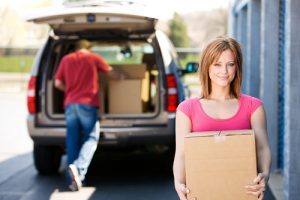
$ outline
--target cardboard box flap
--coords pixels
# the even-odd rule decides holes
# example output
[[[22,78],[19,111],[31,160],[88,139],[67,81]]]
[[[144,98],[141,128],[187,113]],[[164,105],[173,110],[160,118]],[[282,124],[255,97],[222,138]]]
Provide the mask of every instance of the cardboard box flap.
[[[185,138],[203,137],[220,136],[240,135],[254,135],[254,131],[250,129],[246,129],[248,130],[239,130],[215,131],[196,132],[190,133],[186,135],[185,134]]]
[[[127,79],[141,79],[145,78],[146,66],[146,64],[112,64],[113,69],[118,70],[125,74],[127,77]]]

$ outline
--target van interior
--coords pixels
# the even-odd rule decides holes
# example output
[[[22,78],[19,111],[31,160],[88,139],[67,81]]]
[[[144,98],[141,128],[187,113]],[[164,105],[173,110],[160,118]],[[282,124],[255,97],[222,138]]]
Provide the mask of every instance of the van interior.
[[[113,117],[116,116],[122,117],[127,116],[153,116],[158,112],[159,106],[159,71],[156,62],[153,45],[145,41],[113,41],[89,40],[93,43],[92,52],[98,54],[104,58],[115,70],[119,70],[126,75],[126,80],[112,80],[107,75],[102,72],[99,72],[99,96],[100,102],[99,113],[102,117],[109,116]],[[56,71],[63,56],[75,50],[75,41],[68,40],[68,42],[58,42],[53,46],[54,50],[48,65],[49,67],[47,72],[46,97],[47,111],[51,117],[62,116],[64,112],[63,102],[65,94],[54,87],[54,76]]]

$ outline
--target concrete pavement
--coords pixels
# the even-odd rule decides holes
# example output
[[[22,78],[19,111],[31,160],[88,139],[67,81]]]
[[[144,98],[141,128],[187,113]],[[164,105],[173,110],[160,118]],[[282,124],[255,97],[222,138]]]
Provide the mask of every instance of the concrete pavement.
[[[276,200],[283,200],[283,173],[279,171],[277,172],[272,172],[270,176],[269,185],[270,188]]]

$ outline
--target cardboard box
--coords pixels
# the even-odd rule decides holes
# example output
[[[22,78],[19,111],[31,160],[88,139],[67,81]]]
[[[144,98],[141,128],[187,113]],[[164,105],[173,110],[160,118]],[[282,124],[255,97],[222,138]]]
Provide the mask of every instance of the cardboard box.
[[[109,80],[108,103],[109,101],[109,113],[114,114],[133,114],[142,113],[143,111],[143,104],[141,98],[142,79],[130,79],[126,80]]]
[[[127,79],[141,79],[145,78],[146,66],[146,64],[116,64],[114,65],[110,65],[114,68],[113,69],[121,71],[121,72],[127,76]]]
[[[258,198],[251,195],[246,194],[245,186],[253,182],[253,179],[257,176],[256,159],[255,139],[253,130],[240,130],[236,131],[221,131],[192,133],[187,135],[184,139],[185,155],[186,183],[190,191],[188,198],[196,197],[197,200],[253,200]]]
[[[117,65],[112,65],[114,69],[118,70],[127,75],[127,80],[108,80],[108,113],[115,114],[134,114],[143,113],[147,108],[148,103],[144,103],[149,101],[150,89],[150,75],[148,71],[146,71],[146,64],[121,64]]]

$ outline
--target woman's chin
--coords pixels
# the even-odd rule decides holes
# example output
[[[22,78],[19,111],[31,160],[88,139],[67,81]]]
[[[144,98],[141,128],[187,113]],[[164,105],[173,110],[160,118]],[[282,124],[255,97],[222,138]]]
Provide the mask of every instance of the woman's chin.
[[[230,82],[228,81],[220,81],[215,84],[217,87],[226,87],[230,86]]]

